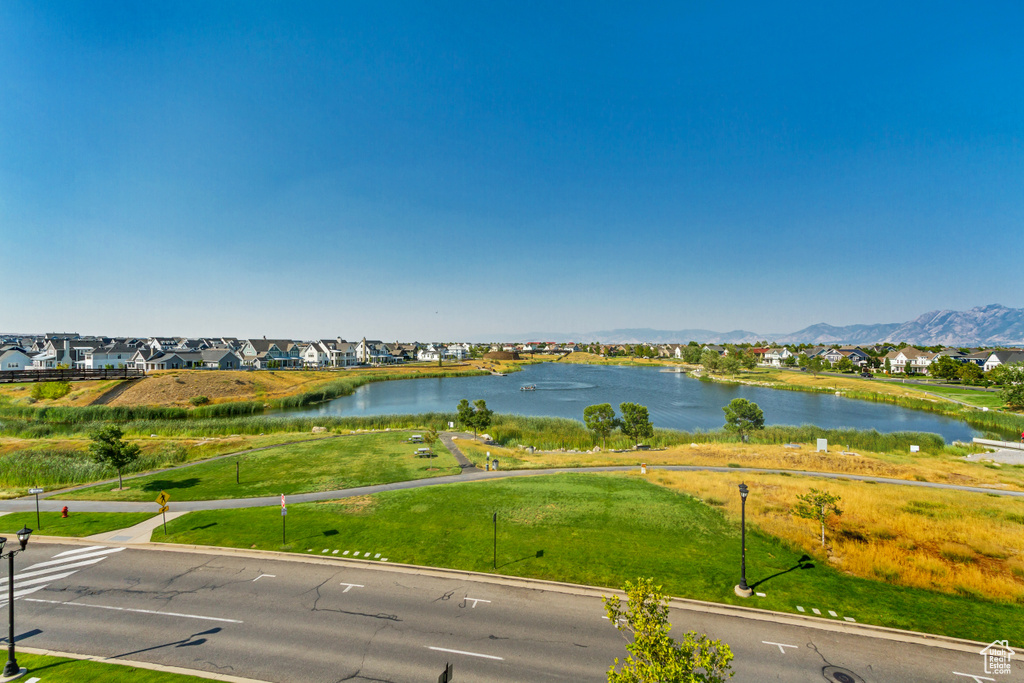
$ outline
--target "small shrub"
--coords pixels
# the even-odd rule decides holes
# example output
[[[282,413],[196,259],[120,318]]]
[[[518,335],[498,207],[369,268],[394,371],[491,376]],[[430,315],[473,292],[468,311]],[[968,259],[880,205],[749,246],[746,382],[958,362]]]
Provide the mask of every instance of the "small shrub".
[[[728,462],[727,467],[734,468],[740,468],[741,466],[741,464],[737,463],[729,463]]]
[[[193,406],[199,406],[207,404],[210,402],[210,399],[206,396],[201,395],[190,398],[189,401]]]
[[[897,568],[891,567],[886,567],[874,566],[872,569],[872,574],[878,578],[889,583],[895,583],[899,581],[901,574]]]
[[[36,400],[48,399],[53,400],[61,398],[71,392],[71,384],[68,382],[43,382],[34,384],[31,393],[31,397]]]
[[[722,499],[713,497],[709,497],[703,500],[707,505],[716,506],[725,506],[727,502]]]

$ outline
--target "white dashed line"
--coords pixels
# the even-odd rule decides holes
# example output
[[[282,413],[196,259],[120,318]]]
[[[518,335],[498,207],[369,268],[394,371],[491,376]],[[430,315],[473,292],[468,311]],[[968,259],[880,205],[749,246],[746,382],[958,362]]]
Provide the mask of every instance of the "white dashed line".
[[[431,650],[451,653],[488,659],[504,661],[503,657],[465,651],[430,646],[426,646]]]
[[[345,589],[342,593],[346,593],[354,587],[358,587],[361,588],[365,586],[362,586],[364,585],[344,583],[345,582],[339,584],[347,587]]]
[[[239,620],[181,613],[168,612],[140,609],[90,604],[39,599],[25,598],[25,602],[33,602],[75,607],[84,607],[100,609],[156,615],[188,618],[211,621],[231,623],[245,623]]]

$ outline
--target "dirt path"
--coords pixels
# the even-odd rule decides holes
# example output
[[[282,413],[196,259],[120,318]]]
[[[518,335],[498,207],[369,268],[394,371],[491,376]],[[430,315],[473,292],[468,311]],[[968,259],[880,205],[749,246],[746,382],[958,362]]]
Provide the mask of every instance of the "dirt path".
[[[106,405],[143,379],[143,378],[124,380],[119,383],[93,400],[89,405]]]

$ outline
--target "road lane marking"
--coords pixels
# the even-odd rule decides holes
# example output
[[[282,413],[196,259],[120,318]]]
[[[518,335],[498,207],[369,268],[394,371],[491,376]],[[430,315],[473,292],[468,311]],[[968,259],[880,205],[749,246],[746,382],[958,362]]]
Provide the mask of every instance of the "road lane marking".
[[[974,679],[977,683],[981,683],[983,681],[995,681],[996,679],[984,676],[973,674],[962,673],[953,671],[954,675],[966,677]]]
[[[276,578],[276,575],[262,574],[261,575],[253,579],[253,583],[257,581],[261,578],[267,577],[272,578]]]
[[[472,608],[475,608],[478,602],[491,603],[491,600],[477,599],[467,597],[463,600],[467,602],[472,601],[473,603]]]
[[[792,648],[796,649],[799,646],[767,641],[762,641],[762,643],[770,645],[779,647],[781,653],[785,654],[785,648]]]
[[[124,547],[110,548],[102,545],[60,553],[50,560],[31,565],[14,574],[13,580],[15,600],[48,587],[50,582],[66,578],[74,574],[80,569],[100,562],[112,554],[124,550]],[[4,578],[0,592],[0,606],[6,605],[10,587],[10,576]]]
[[[343,593],[348,593],[351,588],[356,587],[362,588],[366,586],[362,586],[364,585],[345,583],[343,582],[339,584],[342,585],[346,586],[345,591],[344,589]]]
[[[117,611],[130,612],[155,615],[189,618],[211,621],[230,623],[245,623],[240,620],[171,612],[166,612],[142,609],[111,606],[49,600],[26,598],[24,602],[33,602],[51,604],[63,606],[84,607]]]
[[[108,546],[92,546],[90,547],[83,548],[66,551],[53,556],[54,558],[58,558],[66,556],[74,555],[93,551],[108,548]]]
[[[123,551],[125,547],[119,547],[105,550],[101,552],[97,552],[86,554],[78,555],[74,557],[65,557],[61,559],[56,559],[31,565],[21,571],[28,571],[55,565],[62,565],[70,561],[75,562],[89,558],[98,557],[103,558],[117,552]]]
[[[504,661],[503,657],[465,651],[430,646],[426,646],[431,650],[457,654],[476,657]]]

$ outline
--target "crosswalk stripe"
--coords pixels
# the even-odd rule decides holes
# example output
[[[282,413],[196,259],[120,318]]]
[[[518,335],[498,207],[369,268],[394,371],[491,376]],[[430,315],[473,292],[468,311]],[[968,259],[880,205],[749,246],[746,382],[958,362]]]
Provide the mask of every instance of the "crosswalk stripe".
[[[13,578],[14,600],[46,588],[51,583],[71,576],[81,569],[98,563],[115,553],[122,551],[124,547],[110,548],[103,546],[95,546],[74,551],[67,551],[54,556],[55,559],[34,564],[15,574]],[[6,576],[0,583],[0,606],[7,605],[10,588],[10,577]]]
[[[89,547],[76,549],[62,552],[57,554],[52,557],[57,558],[83,553],[90,552],[96,550],[105,549],[109,546],[91,546]]]
[[[75,561],[95,557],[104,557],[110,554],[124,550],[124,547],[106,549],[101,552],[97,552],[84,555],[80,555],[73,558],[66,558],[38,563],[25,568],[23,571],[27,571],[43,567],[63,564],[69,561]]]
[[[16,580],[42,574],[48,574],[54,571],[59,571],[63,569],[79,568],[95,564],[102,561],[105,557],[100,557],[75,563],[53,567],[46,569],[34,571],[25,571],[16,573]]]

